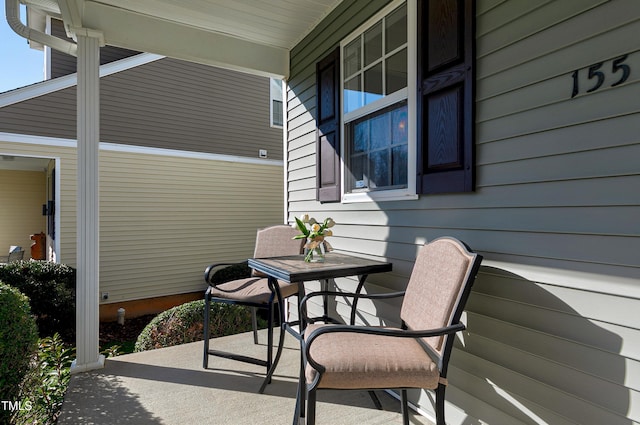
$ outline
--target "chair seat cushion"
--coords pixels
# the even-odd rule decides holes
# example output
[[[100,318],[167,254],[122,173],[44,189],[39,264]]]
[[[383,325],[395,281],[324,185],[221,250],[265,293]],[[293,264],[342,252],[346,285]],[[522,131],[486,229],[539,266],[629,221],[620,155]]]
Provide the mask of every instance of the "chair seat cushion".
[[[369,389],[414,388],[436,389],[439,381],[439,371],[436,365],[416,339],[342,332],[319,335],[312,343],[310,357],[326,369],[317,388],[346,389]],[[307,382],[311,383],[319,373],[308,363],[305,372]],[[305,331],[305,339],[316,329],[321,326],[332,326],[321,324],[311,324]]]
[[[210,286],[207,291],[213,297],[256,303],[268,303],[271,293],[268,284],[268,278],[251,277],[253,278],[240,279],[219,284],[215,286]],[[298,283],[287,283],[279,282],[280,289],[283,299],[296,294],[298,291]],[[277,302],[276,298],[273,302]]]

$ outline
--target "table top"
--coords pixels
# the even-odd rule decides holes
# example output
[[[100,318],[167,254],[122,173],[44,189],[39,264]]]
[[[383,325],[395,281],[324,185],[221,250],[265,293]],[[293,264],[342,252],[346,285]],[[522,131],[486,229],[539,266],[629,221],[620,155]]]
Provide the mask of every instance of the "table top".
[[[304,261],[304,255],[249,259],[248,264],[252,269],[286,282],[299,282],[328,279],[358,275],[387,272],[392,270],[392,263],[367,259],[340,253],[331,252],[326,254],[324,263],[309,263]]]

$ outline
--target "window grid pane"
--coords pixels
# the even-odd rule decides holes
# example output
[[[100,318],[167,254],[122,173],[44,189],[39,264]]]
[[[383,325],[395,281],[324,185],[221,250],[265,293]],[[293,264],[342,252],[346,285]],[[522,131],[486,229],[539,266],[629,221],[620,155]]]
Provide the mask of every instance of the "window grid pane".
[[[366,30],[363,36],[364,40],[364,63],[365,67],[382,58],[383,46],[383,31],[382,22],[380,22],[367,31]]]
[[[385,86],[385,94],[387,95],[407,87],[408,80],[407,63],[407,49],[405,48],[386,59]]]
[[[407,26],[406,5],[403,5],[388,15],[385,20],[385,53],[389,53],[395,50],[401,46],[407,43],[407,32],[406,30]]]
[[[359,72],[361,68],[361,39],[357,38],[346,46],[343,53],[344,59],[344,74],[347,78]]]
[[[364,103],[365,105],[373,102],[383,97],[384,90],[383,85],[383,74],[382,63],[380,63],[364,72]]]
[[[407,167],[408,163],[407,110],[407,102],[403,101],[374,114],[347,124],[347,137],[349,159],[348,163],[350,172],[348,186],[348,191],[377,190],[393,188],[406,187],[408,180]]]
[[[357,74],[357,76],[346,82],[344,86],[344,94],[343,98],[344,106],[344,112],[347,113],[363,107],[363,99],[361,85],[361,76]]]
[[[272,117],[273,125],[278,126],[283,126],[283,101],[273,100],[272,103]]]

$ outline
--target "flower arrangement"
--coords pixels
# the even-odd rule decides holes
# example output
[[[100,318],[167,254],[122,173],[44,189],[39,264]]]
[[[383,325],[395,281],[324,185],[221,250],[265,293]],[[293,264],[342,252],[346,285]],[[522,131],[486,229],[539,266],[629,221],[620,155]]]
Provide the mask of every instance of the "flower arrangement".
[[[310,218],[308,214],[304,214],[301,218],[296,217],[293,227],[299,229],[302,234],[294,236],[294,239],[307,239],[305,246],[308,251],[303,259],[307,262],[323,261],[324,252],[333,250],[331,246],[324,238],[334,235],[331,229],[335,224],[334,219],[328,218],[321,222],[316,221],[314,218]]]

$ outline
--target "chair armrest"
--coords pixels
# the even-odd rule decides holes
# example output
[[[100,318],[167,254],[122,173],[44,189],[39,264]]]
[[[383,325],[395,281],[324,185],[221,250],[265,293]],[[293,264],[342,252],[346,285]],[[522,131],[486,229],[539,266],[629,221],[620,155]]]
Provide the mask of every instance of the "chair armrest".
[[[207,284],[213,286],[222,283],[238,279],[246,278],[251,276],[251,270],[248,266],[246,261],[242,262],[236,263],[215,263],[208,266],[205,270],[204,275],[204,279]]]
[[[305,340],[306,345],[311,344],[316,338],[325,333],[351,333],[368,334],[384,336],[411,338],[422,338],[440,336],[451,334],[464,330],[466,326],[460,322],[445,327],[423,330],[414,330],[366,326],[342,325],[334,325],[324,326],[314,330]]]
[[[301,322],[303,322],[305,326],[309,323],[309,318],[307,314],[307,301],[312,298],[320,296],[337,296],[356,299],[388,299],[401,297],[405,295],[405,291],[401,291],[378,294],[360,294],[348,292],[326,291],[318,291],[316,292],[312,292],[306,295],[300,302],[300,316]]]
[[[377,335],[382,336],[406,338],[421,338],[439,336],[456,333],[465,329],[465,325],[459,322],[446,327],[424,330],[409,330],[388,328],[345,325],[332,325],[320,327],[309,334],[309,336],[301,340],[302,350],[307,361],[317,370],[324,372],[324,368],[313,359],[310,353],[311,346],[316,339],[323,334],[334,333],[353,333]]]

